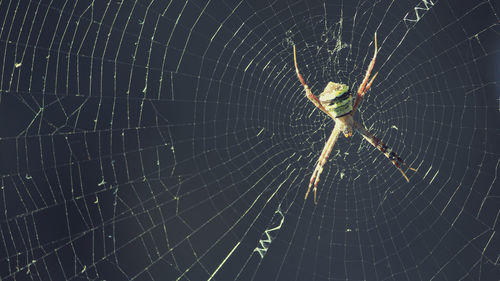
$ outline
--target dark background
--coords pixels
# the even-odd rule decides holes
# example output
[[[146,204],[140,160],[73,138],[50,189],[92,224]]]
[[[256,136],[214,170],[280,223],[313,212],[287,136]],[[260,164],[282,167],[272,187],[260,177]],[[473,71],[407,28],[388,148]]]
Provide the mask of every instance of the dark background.
[[[0,1],[0,280],[267,280],[500,280],[499,197],[500,138],[499,51],[499,10],[495,1],[147,1]],[[317,205],[303,199],[311,173],[334,123],[307,101],[293,68],[292,45],[296,45],[300,70],[316,95],[330,80],[358,87],[373,53],[373,36],[376,31],[380,48],[374,72],[380,72],[355,118],[394,149],[416,172],[408,171],[409,184],[385,157],[357,135],[339,139],[320,179]]]

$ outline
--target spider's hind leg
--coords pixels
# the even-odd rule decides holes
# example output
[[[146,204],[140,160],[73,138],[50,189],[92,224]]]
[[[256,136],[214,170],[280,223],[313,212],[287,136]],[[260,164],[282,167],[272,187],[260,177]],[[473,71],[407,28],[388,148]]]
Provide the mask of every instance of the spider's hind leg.
[[[339,129],[336,124],[333,130],[327,142],[326,142],[322,152],[317,162],[317,164],[310,179],[309,185],[307,191],[305,195],[305,200],[307,198],[312,186],[313,186],[314,197],[314,201],[317,205],[317,186],[320,179],[320,176],[323,170],[323,166],[324,166],[337,140],[340,133]]]
[[[355,121],[355,128],[364,138],[366,140],[384,154],[396,167],[401,173],[408,183],[409,179],[403,170],[401,166],[407,166],[407,165],[402,158],[398,156],[395,152],[379,139],[365,129],[362,125]],[[413,171],[417,170],[411,167],[407,167]]]

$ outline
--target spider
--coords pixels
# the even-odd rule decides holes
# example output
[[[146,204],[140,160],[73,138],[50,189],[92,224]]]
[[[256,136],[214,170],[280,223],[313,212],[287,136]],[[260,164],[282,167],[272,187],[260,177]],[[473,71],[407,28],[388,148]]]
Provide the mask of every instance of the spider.
[[[343,133],[346,138],[351,137],[354,130],[361,134],[363,138],[383,153],[395,166],[401,173],[408,183],[410,181],[401,167],[407,164],[385,144],[379,139],[368,131],[363,125],[354,120],[353,116],[362,99],[371,86],[378,73],[378,71],[370,80],[370,76],[376,60],[377,52],[377,36],[375,32],[374,39],[374,44],[375,48],[374,53],[363,80],[358,89],[356,98],[353,105],[352,96],[348,86],[340,83],[329,82],[322,93],[317,98],[312,92],[299,71],[297,62],[295,45],[293,46],[294,62],[297,76],[304,88],[306,93],[306,97],[319,109],[334,120],[335,124],[330,136],[325,145],[310,179],[309,185],[305,197],[306,200],[314,183],[314,201],[317,205],[317,186],[324,166],[341,132]],[[416,171],[416,169],[409,167],[410,170]]]

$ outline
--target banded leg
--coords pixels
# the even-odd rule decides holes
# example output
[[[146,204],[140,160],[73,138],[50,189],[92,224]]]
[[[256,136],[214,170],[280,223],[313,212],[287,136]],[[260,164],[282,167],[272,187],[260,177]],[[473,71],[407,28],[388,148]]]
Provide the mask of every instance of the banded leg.
[[[355,130],[359,132],[364,138],[366,140],[384,154],[396,167],[401,173],[408,183],[409,179],[403,171],[401,166],[407,166],[403,159],[398,156],[395,152],[379,139],[365,129],[362,125],[355,121]],[[410,170],[416,171],[416,169],[409,167]]]
[[[364,78],[358,89],[357,96],[355,102],[353,106],[353,112],[354,112],[366,93],[370,88],[374,80],[378,74],[378,72],[372,77],[369,83],[368,82],[375,63],[378,50],[377,43],[377,35],[375,32],[374,38],[374,42],[375,48],[373,57],[368,67]]]
[[[317,162],[317,164],[310,179],[310,182],[307,191],[305,195],[305,199],[307,199],[309,193],[312,185],[314,184],[314,189],[313,187],[314,195],[314,203],[317,204],[317,187],[320,177],[321,172],[322,174],[324,164],[325,164],[338,138],[341,131],[339,130],[338,126],[335,126],[327,142],[326,142],[321,154]]]

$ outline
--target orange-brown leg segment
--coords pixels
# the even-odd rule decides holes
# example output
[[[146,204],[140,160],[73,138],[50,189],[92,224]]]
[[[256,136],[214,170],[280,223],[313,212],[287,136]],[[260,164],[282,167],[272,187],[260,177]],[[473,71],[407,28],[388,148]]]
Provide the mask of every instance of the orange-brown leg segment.
[[[379,139],[365,129],[362,125],[355,121],[355,129],[371,144],[383,153],[396,167],[401,173],[408,183],[409,179],[402,169],[402,165],[406,166],[406,164],[395,152]],[[410,170],[416,171],[416,169],[409,167]]]
[[[364,78],[361,84],[358,89],[357,96],[355,102],[353,106],[353,112],[354,112],[366,93],[370,88],[374,80],[378,74],[377,72],[372,78],[368,84],[368,82],[370,78],[371,73],[375,64],[378,50],[377,43],[377,36],[375,32],[374,38],[374,42],[375,48],[373,57],[369,65]]]
[[[294,58],[294,63],[297,76],[304,88],[306,92],[306,97],[318,108],[326,114],[332,118],[334,118],[323,106],[319,100],[311,91],[309,87],[300,73],[298,67],[296,56],[296,49],[294,44],[293,48]]]
[[[314,201],[317,205],[317,187],[321,174],[323,170],[323,167],[327,160],[339,136],[340,132],[338,126],[335,126],[328,140],[325,145],[319,158],[316,166],[310,179],[310,182],[307,191],[305,195],[305,199],[307,199],[308,195],[313,184],[314,184],[314,189],[313,187],[314,195]]]

